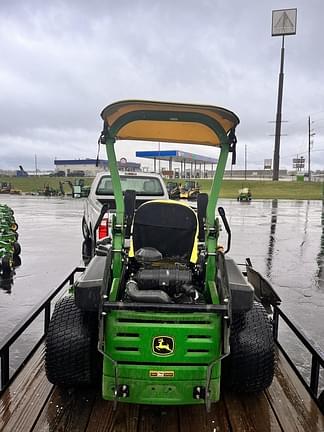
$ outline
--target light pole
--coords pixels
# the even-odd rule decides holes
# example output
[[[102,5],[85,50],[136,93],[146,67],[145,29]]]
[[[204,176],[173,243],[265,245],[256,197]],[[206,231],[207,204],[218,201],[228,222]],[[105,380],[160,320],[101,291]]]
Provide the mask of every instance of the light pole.
[[[296,29],[297,9],[286,9],[284,10],[278,10],[272,11],[272,36],[282,36],[281,58],[280,63],[280,68],[278,90],[277,111],[276,118],[275,141],[273,161],[273,181],[279,180],[280,149],[281,128],[283,87],[284,71],[284,39],[285,35],[292,35],[296,34]]]
[[[309,115],[308,120],[308,181],[311,181],[311,146],[313,142],[311,138],[315,136],[315,131],[314,133],[311,129],[311,119]]]
[[[35,175],[37,176],[38,175],[38,171],[37,158],[37,154],[35,154]]]
[[[160,158],[161,144],[159,140],[158,145],[158,154],[159,158],[158,160],[159,174],[161,173],[161,162]]]
[[[246,181],[247,173],[247,146],[245,143],[245,157],[244,162],[245,160],[244,165],[245,166],[244,173],[244,177]]]

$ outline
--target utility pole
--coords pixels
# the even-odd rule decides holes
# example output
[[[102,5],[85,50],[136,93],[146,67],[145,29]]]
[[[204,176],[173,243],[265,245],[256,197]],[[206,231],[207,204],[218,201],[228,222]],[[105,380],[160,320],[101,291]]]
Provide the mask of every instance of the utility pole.
[[[311,176],[310,161],[310,157],[311,139],[311,120],[309,115],[308,120],[308,181],[311,181]]]
[[[313,143],[312,137],[315,136],[315,132],[312,132],[311,127],[311,119],[309,115],[308,120],[308,181],[311,181],[311,158],[310,154],[311,150],[311,147]]]

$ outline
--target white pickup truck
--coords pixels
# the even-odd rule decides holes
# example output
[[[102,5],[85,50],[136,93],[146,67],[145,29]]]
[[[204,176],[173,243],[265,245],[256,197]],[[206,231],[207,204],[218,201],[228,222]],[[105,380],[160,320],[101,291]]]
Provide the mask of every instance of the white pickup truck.
[[[83,251],[83,256],[91,257],[93,255],[97,241],[110,236],[110,231],[112,215],[115,211],[115,202],[113,192],[111,178],[109,172],[102,172],[97,174],[92,184],[89,195],[84,204],[84,212],[82,222],[82,230],[84,238]],[[144,202],[156,199],[170,199],[164,182],[159,174],[149,173],[120,173],[121,184],[123,191],[132,190],[136,191],[136,200],[135,207],[137,207]],[[102,214],[102,210],[105,203],[108,211]]]

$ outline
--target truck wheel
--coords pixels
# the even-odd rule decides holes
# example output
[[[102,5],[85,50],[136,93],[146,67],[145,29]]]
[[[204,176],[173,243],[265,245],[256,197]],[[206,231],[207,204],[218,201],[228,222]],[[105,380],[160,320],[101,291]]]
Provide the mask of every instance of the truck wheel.
[[[263,390],[271,384],[273,378],[275,365],[275,355],[274,342],[271,323],[264,308],[260,303],[254,302],[253,308],[245,314],[234,315],[231,330],[230,342],[231,352],[230,356],[225,359],[223,381],[224,386],[236,392],[258,392]]]
[[[46,372],[48,380],[54,384],[64,386],[78,386],[95,384],[100,376],[100,357],[97,351],[97,337],[98,329],[97,314],[82,311],[75,305],[73,297],[64,297],[57,302],[50,323],[46,340],[45,363]]]
[[[85,239],[82,244],[82,257],[83,261],[86,266],[88,265],[92,257],[92,244],[91,239],[87,238],[89,239]]]
[[[89,229],[88,228],[84,217],[83,216],[82,223],[82,233],[85,240],[89,239],[90,237]]]

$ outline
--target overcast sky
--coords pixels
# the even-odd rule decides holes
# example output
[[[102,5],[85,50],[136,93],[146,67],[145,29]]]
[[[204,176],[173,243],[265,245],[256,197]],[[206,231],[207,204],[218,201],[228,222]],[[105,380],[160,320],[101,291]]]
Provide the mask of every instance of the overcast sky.
[[[107,104],[124,99],[142,99],[199,103],[216,105],[231,109],[239,116],[241,123],[237,129],[238,145],[238,168],[244,167],[244,150],[247,145],[248,168],[263,168],[264,158],[273,158],[274,135],[281,42],[281,37],[271,37],[271,10],[297,7],[297,35],[285,37],[285,64],[283,117],[280,168],[292,169],[292,158],[298,155],[307,158],[308,140],[308,116],[311,116],[314,139],[311,155],[312,169],[324,169],[324,0],[275,0],[271,1],[249,0],[123,0],[114,1],[82,0],[51,1],[39,0],[0,0],[0,169],[17,169],[21,163],[27,170],[34,169],[36,154],[39,169],[53,169],[53,159],[96,158],[97,140],[102,127],[100,112]],[[158,149],[158,143],[123,143],[117,147],[117,158],[125,157],[130,161],[136,161],[135,150]],[[217,156],[212,148],[195,146],[187,149],[210,157]],[[184,148],[177,144],[171,145],[161,144],[161,148]],[[146,160],[137,160],[145,166],[149,165]],[[100,157],[106,157],[102,147]]]

